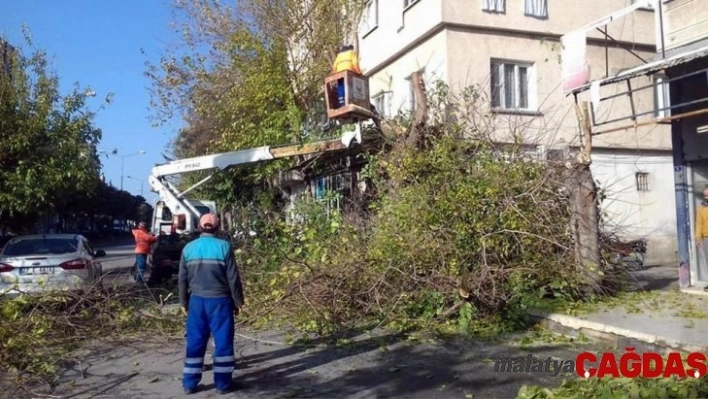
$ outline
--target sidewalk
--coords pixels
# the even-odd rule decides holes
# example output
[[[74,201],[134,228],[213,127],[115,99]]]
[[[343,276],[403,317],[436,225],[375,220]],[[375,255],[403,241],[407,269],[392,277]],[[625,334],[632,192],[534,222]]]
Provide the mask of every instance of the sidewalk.
[[[536,312],[532,313],[543,326],[555,332],[573,336],[583,335],[592,341],[604,344],[617,350],[622,350],[626,347],[634,347],[640,350],[661,352],[679,350],[708,352],[708,340],[705,335],[708,330],[708,296],[689,294],[678,289],[676,268],[667,266],[652,268],[636,274],[638,287],[646,290],[628,296],[628,300],[624,303],[579,315]]]

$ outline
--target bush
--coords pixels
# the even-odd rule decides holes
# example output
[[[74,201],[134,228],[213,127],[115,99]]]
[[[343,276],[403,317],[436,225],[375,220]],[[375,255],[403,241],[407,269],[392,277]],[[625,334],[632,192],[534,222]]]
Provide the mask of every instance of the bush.
[[[159,318],[143,317],[137,312],[149,305],[148,301],[142,298],[130,289],[106,290],[96,288],[85,293],[57,292],[43,294],[23,295],[14,298],[0,297],[0,371],[5,373],[10,372],[16,375],[21,386],[25,386],[24,380],[38,378],[51,385],[62,366],[72,361],[71,352],[81,344],[95,338],[105,339],[119,337],[128,334],[149,332],[154,335],[163,332],[172,332],[182,325],[177,317],[173,320]]]
[[[525,386],[521,388],[517,396],[518,399],[583,398],[633,398],[640,399],[660,398],[675,399],[708,397],[708,379],[704,377],[698,379],[689,377],[682,379],[675,378],[637,379],[620,378],[614,379],[602,379],[566,380],[558,387],[554,389],[535,386]]]
[[[258,238],[243,240],[237,254],[247,283],[251,321],[265,322],[277,316],[305,330],[324,333],[366,322],[400,328],[428,325],[435,319],[463,331],[495,333],[524,324],[529,309],[545,298],[575,300],[583,298],[584,285],[575,262],[572,235],[570,231],[571,207],[563,189],[567,171],[564,165],[534,160],[519,145],[494,146],[489,133],[469,118],[452,123],[438,110],[463,109],[463,115],[474,116],[479,98],[472,89],[465,92],[460,103],[452,101],[446,87],[439,86],[430,101],[433,117],[422,131],[423,140],[413,145],[406,143],[405,135],[388,138],[386,147],[368,153],[361,177],[374,188],[375,196],[364,203],[346,207],[331,206],[342,201],[335,195],[320,201],[305,198],[296,209],[303,222],[289,225],[282,220],[262,225]],[[403,124],[392,126],[395,133],[412,129],[403,117]],[[507,142],[520,142],[516,136]]]

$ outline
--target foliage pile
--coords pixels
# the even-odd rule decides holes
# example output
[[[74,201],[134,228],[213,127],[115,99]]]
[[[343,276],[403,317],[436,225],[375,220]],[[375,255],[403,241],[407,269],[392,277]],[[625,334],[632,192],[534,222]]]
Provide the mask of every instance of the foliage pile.
[[[496,147],[486,140],[462,140],[456,132],[471,131],[466,124],[448,124],[428,126],[426,145],[419,147],[397,144],[391,149],[370,156],[365,173],[378,192],[377,198],[368,205],[368,217],[356,212],[350,214],[329,206],[333,201],[306,201],[297,212],[306,217],[301,225],[289,225],[282,221],[262,226],[258,236],[242,245],[238,252],[247,283],[250,306],[295,322],[299,327],[321,333],[358,323],[367,318],[374,323],[404,328],[437,320],[454,318],[461,331],[469,331],[488,324],[472,323],[480,320],[493,322],[495,329],[510,327],[524,321],[529,308],[544,298],[578,299],[583,295],[574,257],[572,237],[569,231],[570,209],[568,200],[562,193],[564,171],[556,164],[539,162],[525,155],[521,147]]]
[[[12,298],[0,296],[0,372],[15,374],[19,382],[38,379],[51,385],[62,367],[73,362],[72,351],[81,344],[95,338],[106,339],[124,337],[128,334],[149,331],[155,335],[162,333],[173,332],[182,327],[177,317],[174,322],[168,319],[143,317],[137,311],[151,305],[147,299],[142,298],[129,288],[113,289],[109,290],[97,287],[83,293],[65,292],[56,292],[30,295],[26,294]]]
[[[284,316],[307,330],[324,332],[368,318],[376,323],[394,323],[403,328],[417,322],[456,317],[461,330],[473,329],[471,320],[496,320],[498,326],[521,321],[529,306],[545,296],[570,299],[581,297],[583,271],[575,265],[568,199],[560,193],[567,175],[560,167],[524,159],[521,146],[501,149],[489,143],[501,141],[499,131],[510,131],[509,143],[523,142],[524,120],[511,127],[492,124],[479,90],[465,90],[457,100],[443,84],[428,98],[430,111],[426,129],[404,116],[391,125],[392,132],[412,132],[408,137],[385,137],[392,145],[372,154],[365,172],[378,197],[351,214],[328,206],[338,200],[304,201],[296,211],[305,221],[297,226],[286,224],[282,214],[259,224],[256,237],[245,236],[238,253],[248,287],[250,316]],[[184,39],[178,50],[147,71],[154,84],[153,99],[160,120],[181,112],[189,123],[175,142],[174,154],[179,157],[309,140],[317,136],[317,117],[322,114],[322,79],[326,75],[343,38],[355,31],[364,2],[351,0],[270,3],[248,0],[231,7],[206,0],[177,2],[182,19],[177,26]],[[258,194],[264,180],[298,159],[278,161],[225,173],[193,192],[194,196],[218,200],[223,209],[232,204],[264,203],[263,214],[274,216],[278,211],[272,193]],[[203,177],[197,173],[180,181],[185,187]],[[461,132],[477,141],[464,143]]]
[[[652,379],[638,378],[633,379],[627,378],[598,378],[566,380],[558,387],[553,389],[536,386],[525,386],[521,388],[517,396],[518,399],[582,398],[635,398],[639,399],[660,398],[676,399],[708,397],[708,377],[697,378],[690,377],[682,378],[656,378]]]

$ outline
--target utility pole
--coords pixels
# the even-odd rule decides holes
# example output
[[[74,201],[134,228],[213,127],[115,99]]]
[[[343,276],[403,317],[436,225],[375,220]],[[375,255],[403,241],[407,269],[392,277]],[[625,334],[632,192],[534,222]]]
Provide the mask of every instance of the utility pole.
[[[143,196],[143,186],[144,180],[130,176],[125,176],[128,178],[134,180],[139,181],[141,186],[140,193],[141,196]]]

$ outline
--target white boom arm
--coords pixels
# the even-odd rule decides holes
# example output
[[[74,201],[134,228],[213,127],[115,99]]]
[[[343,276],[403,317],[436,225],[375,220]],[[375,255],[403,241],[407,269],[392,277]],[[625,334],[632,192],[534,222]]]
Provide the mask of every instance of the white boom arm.
[[[302,155],[320,152],[340,150],[349,147],[354,136],[361,143],[360,127],[358,125],[356,131],[344,134],[341,140],[334,140],[282,147],[274,147],[266,146],[237,151],[176,160],[167,163],[154,166],[149,177],[149,182],[153,191],[157,192],[161,198],[174,215],[187,214],[185,231],[195,231],[194,222],[199,219],[200,213],[190,202],[185,200],[184,195],[211,179],[218,172],[234,166],[298,155]],[[167,176],[206,170],[215,170],[210,175],[181,192],[166,180]]]

